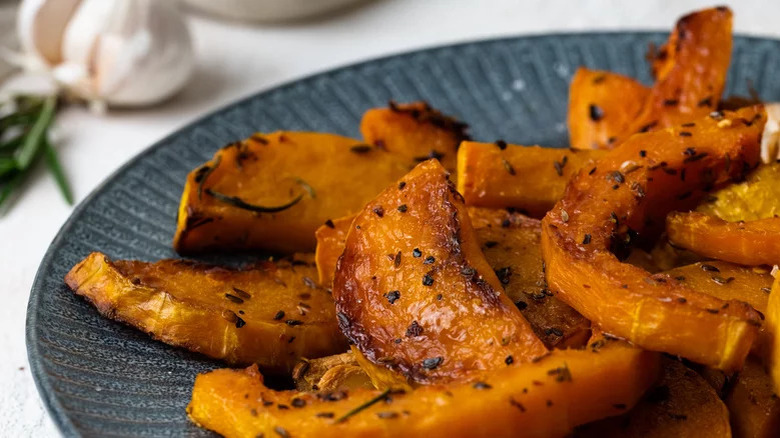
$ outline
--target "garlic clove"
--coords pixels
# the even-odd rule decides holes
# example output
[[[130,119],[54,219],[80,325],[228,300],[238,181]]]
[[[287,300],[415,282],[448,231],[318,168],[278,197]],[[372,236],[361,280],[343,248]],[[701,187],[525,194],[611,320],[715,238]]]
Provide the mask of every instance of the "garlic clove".
[[[762,136],[761,147],[761,157],[763,162],[768,163],[774,162],[780,158],[780,103],[766,103],[765,108],[767,115],[767,119]]]
[[[193,66],[192,44],[187,27],[173,2],[154,0],[84,0],[82,5],[74,16],[65,33],[63,44],[64,59],[66,63],[80,64],[87,67],[88,78],[66,83],[77,93],[91,99],[101,99],[112,105],[133,106],[152,104],[167,98],[180,89],[192,74]]]
[[[42,62],[49,65],[57,64],[62,61],[61,43],[64,31],[73,15],[80,4],[82,0],[26,0],[21,3],[17,17],[17,30],[22,48],[28,53],[33,54]]]
[[[192,43],[188,29],[178,9],[176,2],[159,0],[24,0],[19,17],[19,31],[26,53],[34,55],[20,58],[26,69],[34,71],[46,71],[68,92],[91,101],[99,101],[100,105],[133,106],[153,104],[169,97],[180,89],[192,74],[194,65]]]

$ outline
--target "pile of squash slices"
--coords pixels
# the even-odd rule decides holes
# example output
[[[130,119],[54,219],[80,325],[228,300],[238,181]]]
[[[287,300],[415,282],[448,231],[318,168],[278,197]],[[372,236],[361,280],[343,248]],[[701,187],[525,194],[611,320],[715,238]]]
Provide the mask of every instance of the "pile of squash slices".
[[[138,261],[112,260],[102,253],[91,253],[65,276],[67,285],[109,318],[128,324],[163,342],[224,361],[229,367],[197,376],[187,414],[198,425],[228,437],[533,436],[771,437],[780,435],[780,336],[780,286],[773,281],[773,266],[780,263],[780,164],[776,164],[778,127],[773,107],[745,98],[721,99],[731,55],[732,12],[722,7],[693,12],[678,21],[666,44],[650,52],[654,83],[649,88],[617,73],[579,69],[571,82],[568,119],[571,149],[470,141],[465,124],[421,102],[369,109],[360,123],[362,141],[326,133],[287,132],[261,133],[221,148],[210,161],[188,174],[176,221],[175,251],[188,256],[215,251],[277,255],[235,270],[186,260]]]

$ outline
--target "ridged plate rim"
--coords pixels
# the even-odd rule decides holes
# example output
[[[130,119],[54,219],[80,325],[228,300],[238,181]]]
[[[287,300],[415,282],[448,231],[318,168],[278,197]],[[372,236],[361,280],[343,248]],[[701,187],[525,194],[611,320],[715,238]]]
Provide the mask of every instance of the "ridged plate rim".
[[[350,70],[357,70],[370,65],[413,56],[428,55],[444,50],[458,50],[470,46],[527,41],[532,44],[537,41],[552,39],[623,37],[642,38],[648,39],[665,37],[668,33],[656,31],[608,31],[604,32],[571,32],[547,33],[484,39],[441,45],[374,58],[316,73],[285,82],[222,106],[181,127],[143,150],[117,169],[97,186],[74,210],[53,239],[40,264],[35,277],[28,302],[25,333],[28,358],[31,372],[44,405],[54,423],[65,436],[79,436],[80,432],[71,419],[54,391],[50,377],[46,372],[39,348],[39,306],[44,293],[43,284],[55,256],[60,249],[65,236],[80,219],[87,207],[121,175],[138,164],[147,156],[153,153],[184,133],[245,103],[286,89],[313,82],[320,78],[331,76]],[[735,39],[740,39],[758,43],[769,41],[780,44],[780,40],[758,36],[746,35],[735,35]]]

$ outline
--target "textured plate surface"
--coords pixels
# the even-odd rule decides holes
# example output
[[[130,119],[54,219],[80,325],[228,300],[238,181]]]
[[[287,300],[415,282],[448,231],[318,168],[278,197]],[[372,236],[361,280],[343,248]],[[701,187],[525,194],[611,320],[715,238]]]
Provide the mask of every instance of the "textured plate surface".
[[[371,61],[311,77],[250,97],[220,110],[167,137],[126,164],[81,203],[53,241],[39,269],[28,305],[27,340],[29,360],[42,398],[58,427],[68,436],[210,436],[189,423],[184,412],[195,375],[220,364],[152,340],[144,334],[99,316],[89,304],[73,295],[62,282],[66,271],[91,251],[103,251],[111,257],[150,260],[177,256],[170,248],[177,206],[187,172],[210,158],[219,147],[257,131],[310,130],[357,136],[360,116],[367,108],[385,105],[388,100],[406,101],[425,99],[434,106],[469,123],[474,139],[486,141],[501,139],[522,144],[567,145],[565,117],[569,79],[579,65],[615,71],[648,83],[651,79],[644,56],[649,42],[662,43],[666,33],[602,33],[553,35],[495,40],[437,48]],[[780,100],[780,41],[736,37],[726,94],[747,95],[750,81],[764,100]]]

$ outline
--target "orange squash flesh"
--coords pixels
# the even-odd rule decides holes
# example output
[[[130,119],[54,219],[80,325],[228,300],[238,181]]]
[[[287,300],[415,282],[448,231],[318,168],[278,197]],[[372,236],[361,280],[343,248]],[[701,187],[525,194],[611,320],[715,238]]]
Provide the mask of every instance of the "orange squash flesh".
[[[758,314],[747,304],[736,301],[724,301],[687,287],[667,274],[651,274],[643,269],[621,262],[612,251],[619,253],[634,233],[642,234],[661,222],[669,210],[688,206],[703,194],[706,189],[719,187],[756,165],[759,159],[759,147],[765,116],[761,106],[697,120],[693,126],[665,129],[635,136],[600,160],[592,170],[581,172],[571,180],[564,196],[542,221],[542,246],[548,280],[552,289],[560,291],[558,296],[607,332],[627,339],[645,349],[668,352],[723,370],[739,369],[756,335],[759,322]]]
[[[541,339],[548,348],[578,347],[584,344],[590,334],[590,323],[572,308],[549,293],[544,274],[540,243],[541,228],[538,220],[505,210],[469,207],[468,211],[478,242],[489,265],[500,274],[506,295],[512,300],[531,325],[537,337]],[[336,263],[344,248],[344,241],[354,216],[336,220],[317,229],[317,244],[316,258],[321,284],[331,284]]]
[[[319,227],[315,233],[317,244],[315,253],[315,257],[320,283],[329,287],[332,284],[337,262],[343,252],[347,235],[351,224],[354,220],[355,216],[349,216],[341,218],[335,219]]]
[[[567,120],[571,147],[575,149],[608,149],[620,134],[624,132],[640,112],[651,90],[632,78],[606,71],[592,70],[580,67],[575,74],[569,88],[569,99]]]
[[[657,269],[655,272],[665,271],[699,262],[706,259],[690,251],[675,247],[669,243],[665,235],[660,238],[649,252],[651,260]]]
[[[389,394],[375,390],[358,390],[319,395],[292,391],[273,392],[264,386],[262,377],[254,366],[244,370],[222,369],[199,375],[196,379],[187,413],[193,421],[228,438],[265,436],[372,437],[414,436],[450,438],[454,436],[487,437],[515,437],[520,430],[525,437],[564,436],[576,425],[619,413],[631,408],[657,377],[658,357],[653,353],[611,343],[598,350],[559,350],[535,363],[509,366],[477,381],[426,386],[404,393]],[[364,409],[341,420],[349,412],[366,405]]]
[[[662,60],[655,63],[656,81],[638,116],[618,138],[612,145],[616,145],[628,139],[633,134],[682,124],[704,116],[717,108],[725,83],[731,55],[732,37],[732,13],[727,7],[718,7],[694,12],[679,19],[667,43],[659,52],[664,54]]]
[[[770,218],[780,215],[780,163],[772,163],[759,166],[755,171],[749,174],[744,182],[729,185],[715,192],[704,202],[697,207],[696,212],[708,214],[729,222],[748,221]]]
[[[391,101],[387,108],[374,108],[365,112],[360,124],[360,131],[366,143],[382,148],[411,162],[434,158],[439,159],[443,166],[451,172],[455,171],[457,149],[461,141],[469,139],[466,133],[467,125],[430,107],[426,102],[419,101],[406,104],[397,104]]]
[[[526,147],[513,145],[504,146],[491,143],[463,142],[458,151],[457,187],[468,205],[473,206],[493,208],[504,208],[511,207],[534,217],[541,217],[561,198],[569,178],[583,167],[592,165],[592,161],[604,155],[604,151],[592,150],[575,151],[570,149],[544,148],[537,146]]]
[[[331,134],[295,132],[276,132],[268,135],[256,134],[244,141],[229,145],[218,151],[213,159],[188,175],[179,208],[174,246],[179,253],[186,254],[212,250],[237,250],[259,249],[283,252],[310,251],[316,246],[314,231],[327,220],[355,213],[385,187],[410,170],[410,162],[378,148],[363,144],[356,140]],[[251,207],[278,207],[281,211],[271,212],[251,211]]]
[[[766,318],[764,327],[765,331],[762,341],[762,345],[765,350],[763,357],[765,358],[767,369],[772,381],[775,394],[780,394],[780,280],[776,277],[771,290],[765,315]]]
[[[780,262],[780,218],[772,218],[743,222],[727,222],[715,217],[696,212],[681,213],[676,211],[667,217],[667,231],[670,241],[675,245],[692,251],[703,256],[746,265],[776,264]]]
[[[697,373],[674,359],[665,358],[661,360],[662,370],[660,378],[631,411],[623,415],[605,419],[582,426],[575,431],[574,437],[665,438],[669,437],[686,438],[731,438],[731,429],[729,421],[729,411],[713,388]]]
[[[780,436],[780,399],[775,394],[771,379],[762,366],[757,360],[749,359],[742,370],[736,377],[729,394],[724,400],[730,412],[732,431],[735,437],[764,438],[770,438]]]
[[[158,340],[237,365],[256,363],[266,372],[274,374],[288,374],[300,357],[319,357],[345,351],[346,343],[338,328],[332,298],[310,278],[317,274],[310,257],[263,263],[250,270],[233,270],[178,260],[165,260],[154,263],[135,261],[112,261],[101,253],[92,253],[67,274],[65,281],[74,292],[90,301],[102,315],[127,324],[147,333]]]
[[[773,282],[773,278],[767,269],[743,266],[721,261],[707,261],[676,268],[665,272],[683,285],[726,301],[735,300],[747,302],[755,309],[762,313],[766,311],[769,294]]]
[[[335,271],[333,292],[342,331],[369,361],[395,371],[411,382],[428,384],[462,379],[476,372],[506,367],[508,363],[527,361],[548,351],[514,304],[503,292],[500,282],[482,254],[462,199],[448,179],[446,170],[434,159],[421,164],[370,202],[355,219],[347,237],[345,248]]]
[[[488,263],[498,274],[507,296],[512,300],[531,325],[537,337],[543,341],[548,348],[575,348],[584,345],[590,335],[590,322],[570,306],[551,295],[545,277],[540,243],[541,233],[540,221],[515,213],[511,213],[505,210],[469,207],[469,215],[482,251]]]

